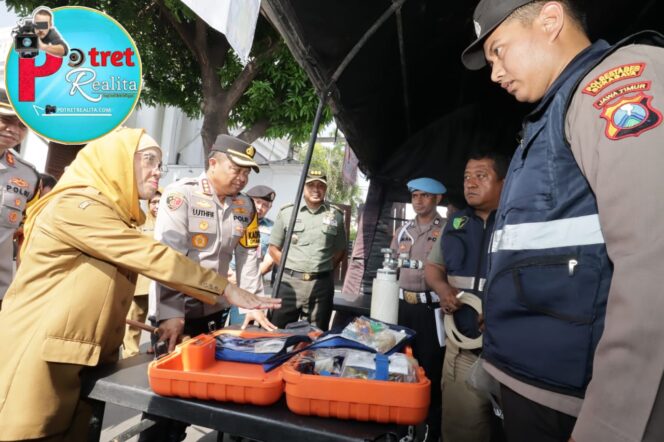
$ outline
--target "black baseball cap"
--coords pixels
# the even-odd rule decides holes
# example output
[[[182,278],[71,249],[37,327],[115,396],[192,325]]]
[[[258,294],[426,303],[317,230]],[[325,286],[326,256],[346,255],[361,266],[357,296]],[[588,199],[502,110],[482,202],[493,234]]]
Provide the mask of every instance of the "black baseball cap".
[[[466,48],[462,54],[462,61],[465,67],[470,70],[478,70],[484,67],[487,63],[484,55],[483,44],[485,39],[514,11],[520,7],[532,2],[535,0],[481,0],[475,9],[473,16],[473,22],[477,39]]]
[[[209,151],[217,151],[226,153],[229,159],[238,166],[251,168],[258,174],[260,170],[259,167],[254,158],[256,152],[255,148],[248,143],[235,137],[229,135],[221,134],[217,138]]]
[[[257,198],[265,200],[273,203],[276,193],[272,188],[264,185],[258,185],[253,187],[246,192],[247,195],[253,198]]]

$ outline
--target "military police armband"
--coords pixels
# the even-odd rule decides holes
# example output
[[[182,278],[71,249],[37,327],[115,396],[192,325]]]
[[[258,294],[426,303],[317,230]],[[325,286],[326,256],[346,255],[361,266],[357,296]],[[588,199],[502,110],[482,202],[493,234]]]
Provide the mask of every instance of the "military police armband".
[[[247,227],[242,237],[240,238],[239,243],[242,247],[247,248],[257,248],[260,244],[260,234],[259,230],[257,214],[254,212],[253,218]]]

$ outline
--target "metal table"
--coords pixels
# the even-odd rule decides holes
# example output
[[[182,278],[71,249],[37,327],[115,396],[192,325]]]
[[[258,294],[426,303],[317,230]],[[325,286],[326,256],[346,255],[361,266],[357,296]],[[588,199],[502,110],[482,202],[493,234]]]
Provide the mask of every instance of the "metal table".
[[[93,406],[94,414],[90,430],[90,440],[99,440],[103,418],[105,404],[110,403],[164,417],[172,418],[192,424],[213,429],[227,433],[263,441],[305,441],[309,442],[374,441],[397,441],[397,425],[329,419],[296,415],[288,410],[284,398],[275,404],[268,407],[183,399],[159,396],[150,389],[147,374],[147,365],[153,358],[144,354],[120,361],[114,365],[92,369],[84,372],[82,376],[82,397],[87,399]]]

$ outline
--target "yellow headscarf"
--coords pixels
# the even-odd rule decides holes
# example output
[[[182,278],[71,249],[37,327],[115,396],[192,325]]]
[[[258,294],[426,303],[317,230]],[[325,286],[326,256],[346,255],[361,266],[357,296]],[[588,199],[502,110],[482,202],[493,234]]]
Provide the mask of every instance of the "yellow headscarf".
[[[145,216],[140,207],[138,190],[134,174],[134,154],[139,150],[149,147],[160,147],[141,129],[120,128],[86,145],[78,154],[51,192],[47,194],[28,209],[24,230],[25,234],[25,244],[27,244],[34,222],[38,215],[48,204],[53,197],[70,188],[83,187],[93,187],[110,200],[113,207],[123,221],[129,224],[144,224]]]

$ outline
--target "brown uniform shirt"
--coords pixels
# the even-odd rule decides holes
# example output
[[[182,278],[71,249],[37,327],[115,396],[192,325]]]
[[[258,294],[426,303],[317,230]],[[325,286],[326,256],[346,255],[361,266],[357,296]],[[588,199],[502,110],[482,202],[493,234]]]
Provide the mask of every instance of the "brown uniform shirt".
[[[235,198],[227,197],[221,202],[214,192],[204,172],[197,178],[187,178],[168,185],[162,196],[154,230],[154,238],[185,255],[190,259],[222,275],[226,275],[234,252],[236,260],[237,286],[253,293],[262,293],[263,287],[259,271],[258,253],[260,242],[256,211],[251,198],[243,194],[238,194]],[[163,320],[177,317],[198,318],[210,315],[228,307],[227,303],[204,304],[167,285],[153,283],[150,289],[156,294],[158,319]]]
[[[664,388],[662,381],[664,370],[664,326],[662,321],[664,276],[664,127],[662,114],[664,109],[664,49],[646,45],[630,45],[617,50],[589,73],[579,85],[567,114],[566,123],[567,138],[577,162],[597,198],[601,228],[614,269],[608,300],[605,328],[594,357],[593,376],[584,400],[567,397],[521,383],[492,367],[487,367],[504,384],[530,399],[562,411],[581,407],[573,436],[577,442],[598,441],[608,442],[661,440],[664,433]]]
[[[437,213],[430,223],[424,224],[417,224],[417,217],[406,224],[399,229],[393,239],[390,247],[398,253],[409,253],[411,259],[416,259],[426,263],[427,258],[434,244],[439,240],[441,229],[446,220]],[[429,289],[426,284],[424,276],[424,269],[410,269],[402,268],[400,271],[399,284],[401,289],[412,291],[423,292]]]

